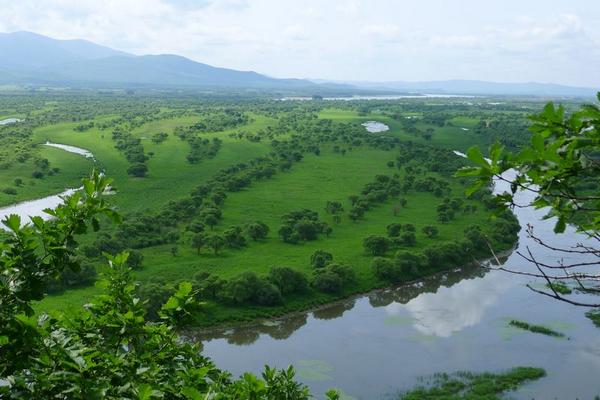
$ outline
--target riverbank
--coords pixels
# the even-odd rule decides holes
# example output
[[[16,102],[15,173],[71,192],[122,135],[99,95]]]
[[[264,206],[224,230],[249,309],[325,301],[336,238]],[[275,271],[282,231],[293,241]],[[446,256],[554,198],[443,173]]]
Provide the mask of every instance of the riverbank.
[[[375,295],[396,290],[412,288],[418,291],[428,283],[439,280],[443,281],[449,274],[474,273],[478,270],[483,273],[487,272],[486,266],[493,264],[497,258],[503,260],[509,257],[516,247],[516,243],[511,248],[497,251],[495,256],[475,261],[466,265],[454,267],[415,279],[401,284],[393,285],[383,282],[366,289],[358,290],[350,290],[338,296],[329,295],[326,299],[318,298],[313,301],[295,302],[293,306],[261,307],[258,312],[244,314],[242,319],[240,316],[222,320],[202,320],[202,323],[187,326],[181,330],[183,336],[205,337],[223,331],[236,328],[258,327],[267,323],[275,323],[309,313],[344,304],[362,297]],[[223,310],[219,308],[210,311],[223,315]],[[242,310],[248,310],[247,306]]]

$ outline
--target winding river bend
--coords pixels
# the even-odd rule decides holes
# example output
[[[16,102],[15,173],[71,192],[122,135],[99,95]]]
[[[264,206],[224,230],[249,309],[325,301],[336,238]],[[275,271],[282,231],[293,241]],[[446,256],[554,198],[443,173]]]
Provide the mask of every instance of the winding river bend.
[[[600,393],[600,332],[584,315],[584,310],[533,293],[524,285],[531,282],[529,278],[497,271],[488,271],[475,267],[468,267],[424,280],[420,283],[372,293],[330,305],[320,309],[250,326],[198,333],[192,337],[203,342],[205,354],[213,359],[218,366],[239,375],[244,371],[260,373],[266,363],[282,368],[294,364],[299,378],[319,397],[330,387],[340,388],[351,399],[378,399],[419,384],[419,379],[438,372],[471,371],[498,371],[518,366],[538,366],[546,369],[549,376],[524,386],[511,396],[520,399],[590,399]],[[585,237],[569,229],[565,234],[554,235],[552,220],[542,220],[545,211],[526,208],[515,211],[521,225],[533,224],[537,235],[552,244],[564,247],[587,241]],[[512,318],[548,326],[566,334],[568,339],[560,339],[518,330],[507,325]],[[534,243],[522,229],[517,249],[522,250],[529,246],[540,261],[556,262],[556,254]],[[518,270],[530,268],[514,251],[502,261],[505,267]],[[520,205],[531,199],[531,193],[520,192],[516,200]],[[505,192],[507,186],[496,183],[495,192]]]
[[[29,216],[40,216],[45,219],[51,218],[50,216],[42,211],[47,208],[53,208],[59,205],[62,201],[62,197],[70,195],[80,189],[68,188],[63,192],[38,199],[26,201],[0,208],[0,220],[2,220],[11,214],[16,214],[20,216],[22,223],[29,223]],[[94,160],[93,154],[88,150],[73,146],[49,142],[46,142],[44,145],[61,149],[68,152],[80,155],[89,159]],[[6,229],[4,225],[0,225],[0,229]]]

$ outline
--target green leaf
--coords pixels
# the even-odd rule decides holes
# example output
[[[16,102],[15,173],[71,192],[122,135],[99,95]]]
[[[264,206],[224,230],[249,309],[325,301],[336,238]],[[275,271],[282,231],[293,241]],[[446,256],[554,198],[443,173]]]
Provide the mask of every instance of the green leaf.
[[[485,159],[479,147],[480,146],[473,146],[468,149],[466,154],[468,159],[472,161],[477,164],[487,167],[489,167],[489,164]]]
[[[21,219],[19,215],[15,214],[11,214],[5,218],[2,222],[8,228],[15,233],[17,233],[20,229],[21,223]]]
[[[489,154],[493,165],[497,164],[499,160],[503,150],[503,146],[498,142],[495,142],[490,148]]]
[[[563,215],[559,216],[554,228],[554,232],[557,233],[562,233],[565,231],[566,227],[566,219]]]
[[[181,391],[181,392],[185,397],[186,399],[197,400],[203,400],[202,393],[200,392],[196,389],[188,386],[189,387],[184,387]]]
[[[538,153],[542,153],[544,150],[544,144],[545,140],[543,136],[541,134],[537,133],[532,136],[531,140],[533,147]]]

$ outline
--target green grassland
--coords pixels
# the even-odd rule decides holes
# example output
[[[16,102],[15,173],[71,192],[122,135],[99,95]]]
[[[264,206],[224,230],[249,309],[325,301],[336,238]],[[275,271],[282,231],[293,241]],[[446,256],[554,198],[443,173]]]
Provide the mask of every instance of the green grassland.
[[[0,169],[0,206],[4,206],[18,202],[43,197],[52,194],[60,193],[67,188],[79,187],[81,183],[81,178],[89,174],[92,164],[91,160],[85,158],[75,154],[66,152],[62,150],[46,146],[39,146],[39,157],[47,159],[50,163],[50,168],[59,168],[59,172],[49,175],[46,174],[43,178],[37,179],[32,177],[33,172],[38,170],[31,158],[23,163],[18,163],[7,169]],[[6,188],[14,188],[18,194],[12,196],[1,191]],[[21,179],[23,183],[19,186],[15,185],[15,179]]]
[[[241,225],[258,220],[267,224],[271,231],[265,241],[251,242],[243,249],[225,249],[216,256],[208,249],[203,249],[199,256],[184,234],[178,245],[178,254],[175,258],[171,252],[172,245],[162,245],[143,249],[144,267],[135,274],[142,283],[156,280],[169,282],[187,279],[203,270],[227,279],[248,270],[263,275],[274,266],[289,266],[310,276],[312,269],[309,260],[314,250],[321,249],[333,253],[335,261],[352,266],[357,275],[357,283],[337,296],[311,291],[309,296],[290,296],[283,305],[274,307],[241,306],[235,307],[212,303],[206,306],[207,314],[201,317],[200,324],[252,319],[261,316],[275,315],[323,303],[337,298],[387,285],[376,277],[370,268],[371,257],[362,247],[362,239],[370,234],[386,235],[385,227],[392,222],[411,223],[417,227],[417,244],[411,250],[419,250],[433,242],[451,240],[467,226],[485,221],[490,214],[482,209],[474,214],[460,215],[449,224],[438,224],[436,209],[441,200],[430,193],[411,192],[402,196],[409,202],[396,217],[393,212],[394,202],[389,201],[368,211],[363,219],[353,222],[345,216],[337,226],[323,210],[328,199],[342,202],[346,210],[350,209],[349,195],[359,194],[364,185],[372,181],[376,175],[398,173],[385,164],[396,156],[394,152],[359,146],[343,155],[332,151],[331,145],[325,145],[319,156],[309,154],[288,172],[280,172],[272,179],[255,183],[243,191],[230,194],[223,205],[223,219],[214,230],[220,232],[232,225]],[[155,121],[133,130],[142,139],[145,151],[154,153],[148,163],[149,175],[145,178],[132,178],[126,174],[127,161],[115,148],[108,132],[94,129],[81,133],[72,131],[74,124],[59,124],[38,129],[35,134],[36,141],[48,140],[78,146],[92,151],[109,176],[114,178],[118,194],[111,199],[124,212],[157,209],[168,201],[184,197],[196,186],[204,182],[221,168],[270,152],[269,144],[231,138],[228,134],[241,129],[252,132],[265,127],[269,122],[266,117],[254,116],[251,123],[241,128],[210,134],[223,140],[223,146],[215,158],[191,165],[185,159],[189,144],[170,134],[175,127],[193,122],[193,117]],[[283,214],[305,207],[319,212],[321,218],[333,226],[333,232],[329,238],[322,236],[317,240],[294,245],[285,243],[276,236]],[[97,287],[90,287],[66,291],[62,294],[48,297],[37,306],[37,310],[76,309],[100,291]],[[384,116],[359,117],[354,113],[343,110],[325,112],[322,117],[358,122],[375,119],[388,123],[391,129],[387,134],[409,139],[396,121]],[[437,225],[440,230],[439,238],[429,239],[419,231],[426,225]],[[156,145],[146,138],[160,131],[169,132],[168,140]],[[453,196],[462,196],[463,187],[454,182],[452,186]]]
[[[76,123],[68,123],[46,126],[37,130],[34,136],[34,141],[43,143],[47,140],[58,143],[68,144],[83,148],[92,152],[107,175],[113,179],[119,195],[114,197],[115,204],[124,212],[155,209],[170,201],[188,195],[192,188],[203,182],[217,171],[232,164],[244,161],[264,154],[269,150],[266,146],[246,141],[241,141],[229,138],[226,131],[216,134],[225,142],[222,149],[215,158],[198,164],[191,164],[186,161],[185,157],[189,150],[189,145],[171,134],[175,127],[191,123],[198,118],[190,117],[183,117],[152,122],[134,130],[133,133],[141,138],[146,154],[153,153],[148,162],[149,173],[146,178],[131,177],[127,173],[128,163],[124,156],[116,150],[109,130],[104,131],[94,128],[84,132],[73,132]],[[164,131],[170,135],[163,143],[155,144],[149,139],[152,134]],[[249,131],[257,129],[264,125],[264,120],[259,120],[245,128]]]
[[[399,249],[418,252],[433,244],[462,239],[465,228],[475,224],[485,226],[492,213],[480,205],[474,213],[457,213],[455,219],[445,224],[438,222],[438,205],[444,200],[428,192],[410,191],[400,196],[408,202],[398,213],[399,199],[390,199],[371,208],[357,221],[350,220],[348,213],[352,207],[349,196],[359,195],[366,184],[373,182],[376,176],[398,174],[402,180],[407,171],[389,165],[398,156],[396,149],[386,150],[364,143],[319,142],[319,155],[305,151],[302,161],[294,163],[289,171],[278,171],[272,178],[253,182],[239,192],[229,192],[221,208],[223,218],[209,233],[222,233],[231,226],[243,226],[260,220],[270,228],[268,238],[258,241],[247,240],[247,245],[239,249],[225,248],[216,255],[208,248],[202,248],[199,254],[191,244],[191,233],[185,229],[189,221],[177,221],[178,242],[139,249],[144,258],[143,267],[134,273],[142,285],[150,282],[171,283],[192,278],[201,271],[228,280],[248,270],[264,277],[272,267],[289,267],[301,272],[310,280],[314,272],[309,258],[316,249],[333,253],[334,261],[353,267],[357,281],[337,294],[322,293],[312,289],[305,295],[288,294],[279,306],[232,305],[209,301],[205,307],[206,314],[197,317],[198,324],[208,324],[270,316],[306,308],[355,293],[390,285],[377,277],[371,268],[373,257],[363,249],[363,239],[370,235],[386,236],[386,226],[392,223],[413,224],[416,228],[416,244]],[[146,114],[147,122],[130,128],[127,122],[119,123],[132,137],[140,139],[149,173],[143,178],[128,175],[130,163],[123,152],[117,149],[112,127],[101,129],[102,124],[117,121],[120,115],[113,113],[100,114],[88,121],[66,122],[43,124],[35,128],[31,140],[37,146],[36,157],[48,159],[52,168],[59,167],[59,173],[39,179],[30,177],[36,166],[30,161],[0,171],[1,183],[11,187],[15,178],[21,177],[24,182],[15,195],[0,193],[0,205],[50,195],[79,184],[79,180],[95,166],[112,178],[117,194],[109,198],[122,214],[160,212],[169,202],[187,199],[195,188],[210,181],[220,171],[237,164],[272,154],[274,150],[271,141],[295,140],[296,131],[276,130],[288,111],[257,111],[251,107],[241,107],[247,118],[246,123],[219,131],[199,133],[201,138],[221,140],[221,146],[214,156],[190,164],[186,158],[190,151],[190,143],[174,134],[177,128],[196,124],[205,114],[190,110],[173,114],[171,109],[162,106],[157,114]],[[308,111],[298,104],[301,124],[310,124],[311,118],[330,120],[335,124],[360,124],[373,119],[389,125],[390,130],[373,136],[464,151],[473,144],[484,144],[483,138],[471,132],[481,119],[453,112],[443,127],[423,122],[423,112],[406,111],[399,117],[384,107],[364,112],[345,105]],[[317,240],[292,244],[283,242],[277,235],[284,214],[301,209],[314,210],[334,229],[330,236],[320,235]],[[101,291],[98,287],[88,286],[49,296],[35,307],[39,311],[76,309]],[[95,163],[78,155],[39,145],[47,141],[85,148],[95,154]],[[432,176],[450,183],[451,193],[445,197],[463,197],[464,187],[458,181],[427,171],[424,176]],[[327,201],[340,201],[344,206],[341,222],[337,223],[324,211]],[[406,114],[418,119],[412,125],[422,132],[428,130],[433,132],[429,140],[418,134],[406,132],[402,119]],[[438,237],[430,238],[420,231],[426,225],[435,225],[439,230]],[[158,144],[152,140],[153,134],[167,133],[166,139]],[[80,238],[83,245],[92,244],[96,236],[91,234]],[[88,122],[96,123],[82,132],[75,128]],[[392,258],[398,247],[388,251],[385,257]],[[41,116],[55,111],[46,109],[38,111]],[[249,135],[259,135],[261,140],[249,140]],[[308,141],[312,133],[305,130],[303,134]],[[475,205],[476,201],[466,199],[465,204]],[[113,232],[116,227],[108,226],[104,231]]]
[[[434,145],[454,150],[465,151],[471,146],[475,145],[479,145],[485,148],[486,144],[485,138],[474,134],[471,129],[480,121],[478,119],[461,116],[455,117],[449,120],[453,126],[445,126],[441,127],[421,122],[417,122],[416,127],[423,130],[431,127],[434,131],[430,142],[421,137],[416,137],[405,132],[400,122],[381,112],[373,112],[367,115],[360,115],[358,111],[343,109],[333,109],[327,108],[318,113],[319,118],[328,119],[341,122],[350,122],[361,123],[372,120],[380,121],[388,125],[390,129],[387,133],[405,140],[413,141],[417,143]],[[468,131],[462,130],[463,127],[469,129]],[[414,113],[406,113],[416,117]]]

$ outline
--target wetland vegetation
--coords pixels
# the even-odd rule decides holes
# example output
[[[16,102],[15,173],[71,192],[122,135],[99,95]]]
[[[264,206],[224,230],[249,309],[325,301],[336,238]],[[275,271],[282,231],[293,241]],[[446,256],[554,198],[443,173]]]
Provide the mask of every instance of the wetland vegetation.
[[[502,206],[492,192],[491,180],[465,174],[457,178],[456,171],[473,165],[471,160],[455,156],[454,151],[466,152],[473,160],[472,144],[487,148],[496,142],[513,151],[530,141],[528,115],[542,110],[543,102],[519,99],[501,102],[459,98],[407,98],[390,100],[318,101],[283,101],[261,97],[222,98],[180,94],[124,93],[44,93],[3,95],[0,99],[0,114],[20,119],[0,127],[0,204],[7,215],[16,203],[54,195],[79,186],[81,179],[96,171],[75,198],[60,210],[48,223],[34,217],[30,228],[18,228],[25,220],[7,219],[6,248],[17,248],[12,236],[32,237],[30,246],[49,234],[60,235],[52,239],[69,244],[64,255],[47,248],[53,259],[36,281],[34,295],[14,309],[28,315],[77,316],[81,308],[106,290],[96,283],[104,276],[113,299],[104,298],[81,317],[94,327],[109,321],[114,301],[133,302],[134,295],[142,299],[120,310],[146,335],[166,337],[169,333],[144,322],[167,320],[172,328],[185,329],[246,323],[303,311],[355,295],[395,285],[412,285],[419,280],[451,272],[515,247],[521,227],[514,214]],[[493,396],[544,375],[541,369],[525,368],[498,375],[470,374],[438,377],[440,389],[424,388],[405,393],[399,398],[440,398],[459,394],[467,399],[473,392]],[[200,348],[181,348],[170,342],[165,358],[182,351],[194,369],[207,365],[211,372],[205,386],[235,396],[253,378],[220,385],[219,371],[207,360],[190,355]],[[293,370],[265,370],[263,380],[265,385],[302,396],[306,388],[295,384]],[[512,321],[519,328],[556,336],[563,335],[545,327]],[[156,376],[144,376],[143,382],[162,376],[168,384],[169,367],[154,364]],[[547,286],[568,295],[565,284],[554,282]],[[587,190],[598,190],[597,180],[587,180]],[[566,103],[567,110],[575,110],[577,102]],[[68,332],[79,340],[85,340],[76,332]],[[70,226],[64,237],[59,231]],[[190,389],[188,399],[197,394]]]

